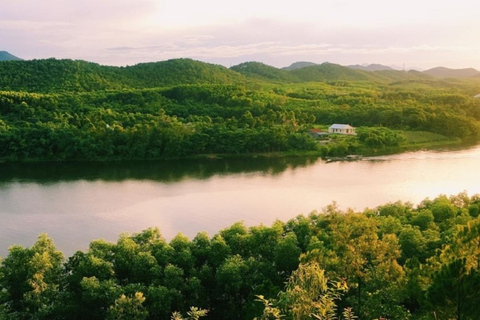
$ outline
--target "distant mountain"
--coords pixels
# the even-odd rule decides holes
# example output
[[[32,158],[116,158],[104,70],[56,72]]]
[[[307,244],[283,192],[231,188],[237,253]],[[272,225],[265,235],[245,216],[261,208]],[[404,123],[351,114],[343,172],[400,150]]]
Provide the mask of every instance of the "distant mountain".
[[[279,69],[259,62],[246,62],[229,68],[249,78],[253,78],[261,80],[271,81],[292,82],[297,82],[300,80],[289,72],[283,69]]]
[[[422,73],[418,71],[412,70],[406,71],[402,71],[391,69],[393,70],[389,70],[369,71],[378,78],[378,80],[382,79],[388,82],[393,82],[411,80],[427,80],[432,78],[431,76]]]
[[[222,66],[210,64],[189,59],[176,59],[159,62],[145,63],[127,67],[118,67],[104,66],[94,63],[78,60],[42,59],[44,60],[18,61],[0,61],[0,90],[19,90],[33,92],[82,91],[91,91],[111,89],[148,88],[170,86],[182,84],[227,84],[244,83],[245,77],[240,74]]]
[[[358,65],[358,64],[356,65],[351,65],[347,66],[347,67],[358,70],[369,71],[377,71],[392,70],[396,70],[392,68],[391,67],[379,64],[362,65]]]
[[[347,67],[331,63],[315,64],[307,62],[300,62],[290,65],[291,70],[277,68],[258,62],[245,62],[230,68],[189,59],[174,59],[165,61],[146,63],[125,67],[104,66],[94,63],[78,60],[41,59],[24,61],[0,61],[0,90],[11,90],[33,92],[77,92],[106,90],[137,89],[176,86],[186,84],[245,84],[247,79],[265,81],[273,83],[290,83],[336,81],[367,81],[400,84],[404,81],[428,81],[436,78],[463,78],[480,77],[480,72],[474,69],[459,69],[437,68],[431,69],[424,72],[412,71],[400,71],[380,65],[371,65],[366,67],[369,71],[352,67]],[[3,58],[9,53],[1,52]]]
[[[351,69],[337,64],[329,63],[322,63],[324,64],[310,66],[290,71],[290,72],[303,81],[321,81],[344,80],[358,81],[369,80],[374,80],[374,76],[370,75],[369,73],[364,71]]]
[[[300,69],[306,67],[317,65],[316,63],[301,61],[300,62],[296,62],[287,67],[282,68],[283,70],[287,70],[288,71]]]
[[[6,51],[0,51],[0,61],[13,61],[24,60],[13,55]]]
[[[437,67],[424,71],[423,72],[423,73],[434,77],[441,78],[470,78],[480,76],[480,72],[477,70],[472,68],[458,69],[453,69],[442,67]]]

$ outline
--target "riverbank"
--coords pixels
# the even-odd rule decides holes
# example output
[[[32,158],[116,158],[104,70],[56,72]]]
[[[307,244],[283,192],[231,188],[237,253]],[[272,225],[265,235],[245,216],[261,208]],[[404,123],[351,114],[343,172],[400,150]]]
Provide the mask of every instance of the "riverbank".
[[[363,148],[359,150],[359,154],[366,156],[378,156],[396,154],[407,152],[417,151],[422,150],[433,150],[454,149],[473,146],[479,142],[465,142],[460,139],[450,139],[452,140],[433,141],[429,141],[410,143],[401,145],[397,147],[389,147],[380,149],[368,148]]]
[[[450,148],[468,147],[478,144],[478,141],[471,141],[465,142],[458,138],[449,138],[445,136],[425,131],[413,131],[397,130],[398,134],[402,135],[404,141],[401,145],[393,147],[373,148],[362,145],[353,137],[345,137],[329,144],[321,144],[317,150],[297,151],[264,152],[260,153],[233,153],[211,154],[200,154],[183,157],[159,158],[133,158],[111,157],[99,157],[91,159],[59,159],[45,158],[10,159],[6,158],[0,159],[0,163],[24,163],[47,162],[96,162],[139,161],[166,161],[208,159],[277,158],[301,157],[318,158],[326,159],[330,157],[344,157],[348,155],[377,156],[387,155],[422,150],[432,150]],[[338,144],[343,144],[343,147],[337,147]]]

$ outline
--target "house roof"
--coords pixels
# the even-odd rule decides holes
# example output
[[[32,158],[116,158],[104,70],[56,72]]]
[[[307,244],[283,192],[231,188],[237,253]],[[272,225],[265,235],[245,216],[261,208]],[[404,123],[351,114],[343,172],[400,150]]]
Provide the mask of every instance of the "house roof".
[[[333,124],[328,128],[335,129],[352,129],[355,128],[347,124]]]

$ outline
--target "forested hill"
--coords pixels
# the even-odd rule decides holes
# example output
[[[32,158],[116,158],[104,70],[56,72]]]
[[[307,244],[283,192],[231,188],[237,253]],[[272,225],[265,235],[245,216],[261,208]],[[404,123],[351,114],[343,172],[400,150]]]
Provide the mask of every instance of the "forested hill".
[[[231,69],[240,73],[249,78],[273,82],[301,82],[301,79],[292,73],[286,70],[282,69],[278,69],[272,66],[267,65],[259,62],[246,62],[235,66],[231,67]]]
[[[475,69],[471,68],[459,69],[453,69],[442,67],[437,67],[424,71],[423,73],[434,77],[441,78],[465,78],[480,77],[480,72]]]
[[[355,65],[350,65],[347,67],[354,69],[368,71],[374,71],[391,70],[395,70],[391,67],[379,64],[361,65],[357,64]]]
[[[299,69],[310,66],[314,66],[318,64],[310,62],[303,61],[299,61],[299,62],[292,63],[290,66],[282,68],[283,70],[287,70],[289,71]]]
[[[105,90],[134,89],[161,87],[183,84],[239,84],[245,82],[245,78],[241,75],[222,66],[205,63],[188,59],[177,59],[158,62],[146,63],[125,67],[118,67],[104,66],[94,63],[77,60],[68,60],[47,59],[43,60],[19,61],[0,61],[0,90],[36,92],[61,92],[72,91],[76,92]]]
[[[480,78],[464,79],[437,79],[421,73],[390,70],[376,71],[363,71],[328,63],[287,71],[255,62],[249,62],[231,68],[185,59],[179,59],[121,67],[104,66],[84,61],[47,59],[28,61],[0,61],[0,161],[64,160],[164,159],[224,154],[230,155],[268,153],[312,153],[323,156],[333,156],[384,152],[385,148],[402,148],[424,141],[425,132],[435,135],[433,141],[480,141],[480,99],[474,98],[480,91]],[[310,129],[325,130],[333,123],[352,124],[359,128],[357,136],[333,137],[327,141],[317,141]]]
[[[43,93],[76,92],[86,92],[108,90],[141,89],[191,84],[212,84],[243,85],[249,80],[266,82],[279,84],[336,81],[364,81],[388,84],[399,81],[418,80],[430,80],[446,76],[460,78],[466,78],[465,70],[470,71],[467,76],[472,77],[472,72],[479,73],[474,69],[457,70],[442,68],[438,68],[423,72],[413,71],[383,70],[373,71],[361,70],[330,63],[317,64],[307,63],[297,63],[288,68],[281,69],[258,62],[245,62],[230,68],[189,59],[175,59],[158,62],[145,63],[124,67],[105,66],[80,60],[67,60],[47,59],[26,61],[9,59],[2,61],[2,52],[0,52],[0,91],[21,91]]]
[[[396,81],[409,80],[431,79],[431,76],[417,71],[410,71],[384,70],[372,71],[360,70],[331,63],[324,63],[319,65],[306,63],[298,65],[294,64],[288,68],[280,69],[257,62],[246,62],[230,68],[240,73],[248,78],[278,83],[278,82],[291,83],[313,82],[336,81],[340,80],[345,81],[368,81],[382,83],[388,83]]]

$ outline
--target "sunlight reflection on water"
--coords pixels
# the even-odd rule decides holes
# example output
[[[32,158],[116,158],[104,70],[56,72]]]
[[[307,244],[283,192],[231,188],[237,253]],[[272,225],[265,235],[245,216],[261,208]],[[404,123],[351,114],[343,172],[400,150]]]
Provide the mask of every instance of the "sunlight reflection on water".
[[[298,215],[321,209],[335,201],[342,209],[351,208],[358,210],[400,200],[417,204],[427,197],[433,198],[440,194],[450,195],[465,191],[470,195],[480,192],[480,161],[480,146],[472,149],[446,152],[422,151],[382,157],[356,162],[332,162],[312,161],[304,165],[290,166],[282,163],[281,169],[273,167],[256,167],[252,163],[246,172],[241,172],[241,163],[236,170],[225,171],[226,163],[219,172],[203,167],[201,174],[193,170],[187,175],[168,171],[168,178],[156,167],[152,171],[163,178],[148,179],[148,172],[142,172],[141,179],[129,176],[118,179],[81,179],[81,174],[75,178],[44,181],[23,176],[19,178],[13,177],[0,182],[0,214],[2,218],[0,229],[0,256],[5,256],[9,245],[16,243],[30,246],[40,232],[46,232],[54,239],[59,249],[70,255],[76,250],[85,250],[91,240],[101,238],[115,242],[121,232],[138,232],[149,227],[158,226],[167,240],[180,231],[191,238],[201,231],[206,231],[211,235],[239,220],[250,226],[262,223],[270,225],[276,218],[285,221]]]

